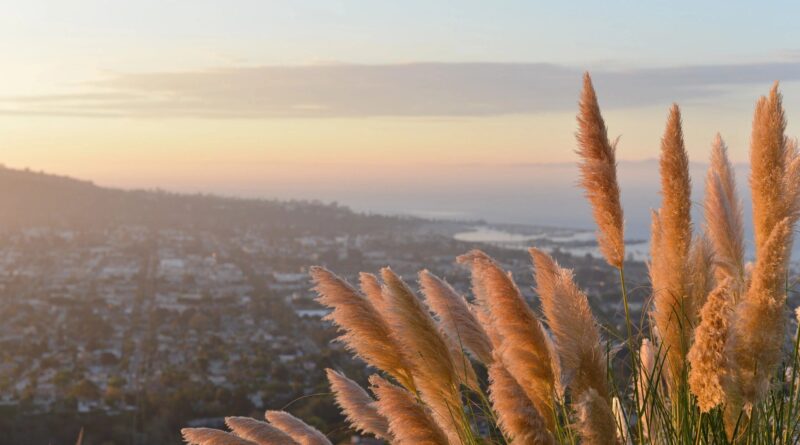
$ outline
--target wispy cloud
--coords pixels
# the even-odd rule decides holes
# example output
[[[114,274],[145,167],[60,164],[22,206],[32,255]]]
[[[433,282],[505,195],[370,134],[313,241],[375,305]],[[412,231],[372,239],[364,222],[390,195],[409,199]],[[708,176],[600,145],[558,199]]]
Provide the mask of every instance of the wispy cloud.
[[[385,65],[338,64],[303,66],[269,66],[178,72],[161,72],[114,75],[102,81],[84,84],[81,92],[59,95],[0,97],[0,113],[96,116],[247,118],[406,116],[482,116],[567,111],[575,108],[582,70],[574,67],[537,63],[412,63]],[[788,81],[800,80],[800,62],[793,62],[696,66],[619,70],[594,70],[593,75],[605,109],[663,104],[673,101],[689,101],[723,94],[741,85],[770,82],[777,79]]]

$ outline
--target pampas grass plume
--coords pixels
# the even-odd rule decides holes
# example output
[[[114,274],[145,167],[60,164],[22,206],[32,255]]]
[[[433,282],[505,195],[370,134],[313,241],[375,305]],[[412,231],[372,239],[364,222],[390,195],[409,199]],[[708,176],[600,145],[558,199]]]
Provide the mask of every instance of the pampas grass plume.
[[[697,398],[697,402],[701,412],[707,412],[725,401],[725,394],[722,384],[727,367],[725,351],[734,305],[734,299],[732,293],[732,278],[728,278],[711,292],[700,313],[700,323],[695,332],[694,342],[687,357],[691,365],[689,376],[689,383],[691,391]]]
[[[412,394],[402,388],[395,386],[374,374],[370,379],[373,391],[378,399],[376,403],[378,412],[389,421],[389,429],[394,438],[394,444],[401,445],[449,445],[448,438],[431,416],[426,408],[417,402]]]
[[[332,445],[330,441],[321,432],[294,416],[284,411],[267,411],[265,414],[266,419],[274,426],[282,431],[289,436],[300,445]]]
[[[461,344],[478,360],[485,364],[492,363],[492,347],[491,342],[486,332],[477,319],[468,302],[447,283],[426,270],[419,273],[420,284],[427,303],[434,313],[439,317],[440,323],[447,335]]]
[[[784,194],[784,177],[786,157],[786,142],[785,135],[786,121],[782,104],[782,97],[778,90],[777,81],[772,88],[768,96],[760,98],[756,106],[753,122],[750,153],[751,169],[750,183],[752,192],[754,233],[756,258],[761,256],[774,227],[783,217],[787,216],[787,203]]]
[[[580,110],[577,118],[579,129],[577,135],[578,146],[577,153],[581,159],[580,165],[581,183],[587,198],[592,206],[594,219],[598,227],[598,246],[606,261],[614,267],[621,268],[625,257],[623,212],[620,202],[620,193],[616,173],[615,145],[609,141],[605,123],[602,117],[590,75],[586,73],[583,80],[583,88],[579,104]]]
[[[653,317],[667,355],[670,387],[673,391],[677,390],[678,381],[683,373],[685,354],[688,350],[690,335],[690,321],[687,315],[694,307],[688,297],[686,277],[688,259],[692,236],[689,166],[688,156],[684,145],[680,111],[677,105],[672,105],[662,141],[660,165],[662,205],[659,214],[660,221],[659,250],[658,255],[662,264],[658,267],[665,269],[652,278],[654,290],[654,304]]]
[[[421,302],[404,281],[389,268],[382,268],[381,277],[384,284],[383,293],[389,307],[387,314],[389,324],[399,342],[407,353],[412,366],[416,383],[422,398],[433,410],[434,418],[452,441],[457,442],[465,426],[460,422],[462,405],[458,388],[463,379],[458,373],[452,350],[448,345],[447,341],[441,334],[435,322]]]
[[[584,445],[604,445],[615,444],[617,439],[616,424],[611,408],[604,398],[597,393],[594,389],[591,388],[582,394],[575,405],[577,421],[576,426],[578,432],[582,439],[581,443]]]
[[[253,442],[239,437],[233,434],[218,430],[209,428],[185,428],[181,430],[184,441],[188,444],[193,445],[257,445]]]
[[[406,387],[413,388],[413,378],[404,360],[403,355],[398,353],[401,349],[392,336],[389,326],[369,301],[343,280],[331,272],[321,267],[313,267],[310,273],[316,285],[315,289],[319,295],[317,302],[334,310],[325,318],[334,322],[344,333],[339,339],[352,351],[368,363],[387,372],[399,380]]]
[[[375,401],[367,392],[356,383],[342,374],[331,369],[326,369],[326,374],[337,403],[348,420],[355,430],[374,435],[377,439],[391,440],[388,420],[378,413]]]
[[[473,279],[486,294],[486,304],[491,317],[491,322],[502,338],[500,350],[504,364],[509,372],[516,380],[542,415],[551,431],[554,425],[552,413],[555,384],[555,378],[552,367],[552,360],[543,326],[525,301],[513,280],[492,260],[484,252],[474,251],[459,258],[459,262],[471,265]]]
[[[704,215],[706,232],[714,248],[715,273],[720,282],[725,278],[733,278],[733,288],[744,282],[744,235],[742,205],[738,197],[735,181],[735,173],[727,155],[727,147],[718,133],[712,144],[712,151],[705,186]]]
[[[494,360],[488,369],[489,379],[489,396],[493,407],[498,417],[498,425],[506,437],[510,439],[512,444],[549,445],[554,444],[554,439],[551,433],[547,430],[546,423],[541,414],[533,404],[516,381],[508,372],[500,360]]]
[[[237,436],[255,443],[259,445],[297,445],[297,443],[289,436],[277,428],[265,422],[256,420],[248,417],[226,417],[225,422],[232,432]]]
[[[594,388],[601,397],[608,403],[608,391],[606,375],[606,356],[596,321],[593,316],[586,296],[573,281],[572,273],[562,268],[548,255],[540,250],[533,248],[529,250],[534,262],[537,291],[541,300],[543,312],[553,336],[562,371],[571,377],[569,385],[573,392],[573,397],[577,399],[590,388]]]

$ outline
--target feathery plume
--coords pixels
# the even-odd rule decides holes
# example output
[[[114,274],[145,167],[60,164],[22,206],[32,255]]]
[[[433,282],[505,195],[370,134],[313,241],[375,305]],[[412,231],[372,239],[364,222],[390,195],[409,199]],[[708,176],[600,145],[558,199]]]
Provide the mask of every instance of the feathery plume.
[[[385,371],[396,378],[400,383],[409,388],[413,388],[413,378],[400,353],[401,349],[391,334],[390,328],[372,305],[351,286],[333,273],[321,267],[313,267],[310,272],[315,283],[315,289],[319,296],[317,302],[334,310],[325,318],[334,322],[344,334],[339,337],[349,350],[369,364]]]
[[[300,445],[332,445],[330,441],[321,432],[292,415],[284,411],[267,411],[265,414],[266,419],[274,426],[284,432]]]
[[[579,104],[580,110],[577,118],[579,129],[577,134],[578,148],[576,152],[581,158],[580,168],[582,188],[593,209],[593,215],[598,228],[598,245],[607,262],[614,267],[622,268],[625,254],[624,239],[624,225],[623,212],[620,202],[620,192],[617,180],[615,155],[616,143],[612,144],[608,138],[606,126],[602,117],[595,91],[589,73],[584,73],[583,88]]]
[[[742,205],[737,193],[735,181],[735,173],[727,155],[727,146],[718,133],[712,144],[711,158],[705,185],[704,215],[706,231],[714,247],[715,273],[720,282],[727,277],[734,279],[734,289],[744,281],[744,235],[742,209]]]
[[[683,374],[685,353],[688,349],[690,336],[690,324],[687,315],[694,308],[689,299],[686,280],[689,251],[692,238],[691,209],[690,193],[691,189],[688,166],[688,157],[684,145],[680,111],[677,105],[672,105],[664,135],[662,139],[660,164],[662,204],[659,214],[660,221],[659,260],[667,271],[651,277],[654,294],[654,304],[653,317],[667,355],[670,387],[673,391],[677,390],[677,383]]]
[[[549,255],[538,249],[532,248],[528,250],[532,257],[535,267],[535,277],[544,315],[552,332],[563,372],[571,377],[569,385],[573,392],[574,399],[579,399],[583,393],[593,387],[605,402],[609,404],[606,371],[606,354],[601,342],[600,332],[593,316],[586,296],[575,284],[571,272],[560,267]]]
[[[651,228],[650,251],[650,260],[648,264],[648,271],[652,287],[653,294],[660,292],[661,286],[665,283],[670,272],[668,263],[665,261],[665,257],[660,253],[663,251],[662,245],[663,241],[660,213],[658,210],[651,210]]]
[[[545,329],[545,337],[549,355],[551,360],[551,367],[554,377],[554,387],[556,395],[560,401],[565,398],[566,386],[570,377],[566,376],[562,367],[560,358],[552,334]]]
[[[617,431],[613,413],[608,403],[592,388],[584,392],[575,404],[577,421],[576,424],[578,432],[582,439],[582,444],[587,445],[607,445],[616,443]]]
[[[641,344],[639,356],[640,365],[636,391],[638,396],[639,405],[638,409],[642,414],[642,424],[645,436],[652,440],[656,437],[656,432],[658,427],[657,420],[653,415],[652,410],[653,405],[652,401],[659,389],[659,382],[660,380],[656,374],[657,352],[653,344],[647,338],[643,338]]]
[[[735,310],[726,348],[730,367],[725,387],[726,395],[734,394],[734,401],[741,401],[747,408],[761,400],[768,390],[770,378],[773,374],[781,358],[781,349],[787,320],[785,306],[786,294],[783,288],[792,234],[789,218],[784,218],[775,225],[771,235],[762,247],[762,256],[757,258],[749,289]],[[731,422],[739,416],[737,403],[728,403],[726,407],[728,421]]]
[[[492,405],[498,417],[498,425],[505,436],[509,439],[511,444],[540,445],[550,445],[555,443],[552,435],[547,429],[545,422],[540,413],[530,400],[514,378],[508,373],[501,360],[494,360],[488,368],[489,380],[489,395]]]
[[[451,337],[444,331],[439,323],[437,323],[437,328],[447,347],[454,365],[459,382],[469,388],[476,392],[481,391],[477,375],[469,358],[458,339]]]
[[[184,441],[188,444],[193,445],[257,445],[250,441],[239,437],[233,434],[218,430],[209,428],[185,428],[181,430]]]
[[[688,273],[688,286],[689,300],[693,306],[687,312],[687,317],[690,324],[690,328],[697,326],[699,313],[705,302],[709,294],[714,289],[714,261],[713,248],[704,233],[694,237],[690,250]]]
[[[360,290],[367,298],[379,314],[385,314],[387,310],[387,304],[383,297],[381,285],[377,277],[372,274],[363,272],[359,274]]]
[[[800,217],[800,151],[798,151],[798,143],[797,139],[791,138],[787,138],[786,143],[786,153],[784,186],[787,211],[787,216],[791,216],[793,223]]]
[[[373,391],[377,397],[376,407],[380,415],[389,420],[389,429],[394,439],[393,443],[399,445],[449,445],[447,437],[430,415],[427,409],[416,401],[413,395],[407,391],[386,381],[375,374],[369,378]]]
[[[473,277],[473,283],[477,283],[485,294],[486,305],[491,315],[491,322],[502,338],[501,351],[504,364],[509,372],[519,384],[544,418],[549,430],[553,430],[553,398],[555,386],[551,355],[543,327],[523,298],[515,283],[491,258],[479,251],[474,251],[458,258],[460,263],[470,265]]]
[[[422,291],[426,298],[426,302],[433,312],[438,316],[440,323],[446,334],[460,343],[478,360],[485,364],[491,363],[492,348],[491,343],[487,334],[470,309],[469,303],[448,284],[425,269],[419,276]]]
[[[256,420],[248,417],[226,417],[224,421],[234,434],[239,437],[259,445],[297,445],[297,443],[289,436],[277,428],[265,422]]]
[[[491,319],[491,315],[483,302],[478,305],[474,305],[470,306],[470,309],[486,333],[492,345],[493,351],[498,349],[502,347],[502,336],[494,325]],[[495,355],[494,352],[492,354],[491,361],[495,361]]]
[[[337,403],[354,429],[373,435],[377,438],[391,441],[388,420],[378,413],[375,401],[362,387],[342,374],[331,369],[326,369],[326,374]]]
[[[756,259],[763,255],[766,243],[776,225],[788,212],[784,188],[786,152],[786,142],[785,133],[786,121],[782,104],[782,97],[778,90],[778,85],[776,81],[767,97],[761,97],[756,105],[752,129],[750,154],[751,168],[750,182],[752,193],[754,234]]]
[[[435,419],[451,440],[457,443],[462,432],[467,426],[462,423],[462,403],[458,388],[461,381],[451,351],[432,318],[421,302],[401,278],[388,268],[382,268],[381,273],[384,297],[388,304],[387,320],[393,332],[405,351],[408,351],[416,383],[422,398],[431,408]]]
[[[734,306],[734,300],[731,287],[733,279],[729,277],[715,289],[710,294],[700,313],[700,323],[694,333],[694,342],[687,357],[691,365],[689,376],[689,383],[691,391],[697,398],[697,402],[701,412],[707,412],[725,402],[725,394],[722,385],[723,377],[727,368],[725,352],[725,346],[729,332],[729,328]]]
[[[631,445],[632,443],[630,438],[628,426],[619,398],[615,396],[612,400],[612,411],[616,420],[616,424],[618,443],[625,445]]]

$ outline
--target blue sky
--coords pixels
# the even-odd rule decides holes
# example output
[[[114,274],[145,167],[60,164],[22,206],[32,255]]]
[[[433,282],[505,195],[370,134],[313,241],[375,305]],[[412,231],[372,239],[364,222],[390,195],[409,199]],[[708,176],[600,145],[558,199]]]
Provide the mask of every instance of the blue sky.
[[[630,1],[588,2],[482,1],[282,1],[156,1],[120,2],[76,0],[67,2],[34,0],[21,2],[2,1],[4,13],[0,21],[5,49],[20,54],[33,50],[29,57],[47,54],[53,49],[101,55],[119,48],[148,48],[155,61],[179,48],[190,50],[184,59],[173,63],[192,65],[193,54],[199,55],[203,47],[223,58],[261,64],[299,64],[332,61],[356,63],[383,63],[417,61],[543,62],[573,64],[606,64],[636,66],[733,62],[793,57],[799,35],[796,18],[800,8],[796,2],[785,2],[703,1],[642,2]],[[126,65],[111,58],[112,64]]]

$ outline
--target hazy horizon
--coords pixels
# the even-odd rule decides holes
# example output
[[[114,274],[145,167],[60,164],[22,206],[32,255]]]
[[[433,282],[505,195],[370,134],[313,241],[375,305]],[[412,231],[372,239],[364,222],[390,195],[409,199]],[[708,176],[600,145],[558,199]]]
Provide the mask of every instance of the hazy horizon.
[[[489,223],[552,226],[595,230],[590,208],[577,184],[578,178],[577,164],[570,162],[491,165],[475,164],[450,165],[417,164],[413,171],[391,169],[381,165],[361,166],[321,165],[313,181],[304,181],[284,165],[254,166],[248,174],[236,179],[209,183],[177,182],[129,182],[124,178],[108,181],[51,171],[43,173],[62,175],[93,182],[98,186],[127,189],[157,189],[179,193],[204,193],[230,197],[287,200],[317,200],[327,203],[336,202],[359,212],[450,220],[483,220]],[[637,161],[620,161],[618,168],[625,214],[627,238],[648,239],[650,227],[650,210],[660,206],[658,162],[655,158]],[[693,219],[702,223],[702,203],[707,163],[691,161],[690,168],[693,184]],[[746,163],[736,163],[737,183],[744,204],[747,233],[751,224],[748,180],[749,168]],[[42,169],[26,167],[34,172]]]

